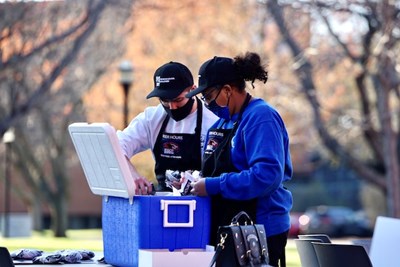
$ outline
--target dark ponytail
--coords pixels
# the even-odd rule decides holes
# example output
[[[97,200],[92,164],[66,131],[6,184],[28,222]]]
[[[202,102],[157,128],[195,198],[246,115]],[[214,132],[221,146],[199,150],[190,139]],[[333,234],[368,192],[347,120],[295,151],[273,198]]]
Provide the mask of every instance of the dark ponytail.
[[[238,72],[243,80],[236,84],[240,90],[244,90],[245,86],[245,81],[250,81],[254,89],[254,84],[255,80],[259,80],[266,83],[268,79],[268,72],[265,66],[261,64],[261,60],[260,56],[256,53],[252,52],[246,52],[245,55],[239,55],[234,58],[234,64]]]

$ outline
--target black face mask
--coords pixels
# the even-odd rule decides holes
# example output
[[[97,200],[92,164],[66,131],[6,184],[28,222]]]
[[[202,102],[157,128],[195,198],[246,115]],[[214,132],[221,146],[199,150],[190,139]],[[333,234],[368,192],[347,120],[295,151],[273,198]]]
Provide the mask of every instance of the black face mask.
[[[176,121],[179,121],[187,117],[191,112],[194,102],[194,98],[190,98],[185,105],[176,109],[171,109],[162,105],[169,116]]]

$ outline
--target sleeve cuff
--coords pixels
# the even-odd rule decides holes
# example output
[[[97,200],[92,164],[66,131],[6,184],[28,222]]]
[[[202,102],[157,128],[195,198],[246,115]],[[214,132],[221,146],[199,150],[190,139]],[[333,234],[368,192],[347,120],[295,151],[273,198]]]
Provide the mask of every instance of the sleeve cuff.
[[[220,187],[220,178],[206,178],[205,184],[206,186],[206,190],[208,195],[215,195],[220,193],[221,192]]]

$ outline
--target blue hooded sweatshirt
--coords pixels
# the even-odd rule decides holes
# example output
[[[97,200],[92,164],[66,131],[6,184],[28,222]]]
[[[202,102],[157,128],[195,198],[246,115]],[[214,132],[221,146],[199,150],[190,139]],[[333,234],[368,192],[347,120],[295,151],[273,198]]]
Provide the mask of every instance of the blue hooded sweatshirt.
[[[289,213],[292,207],[292,193],[284,187],[283,183],[290,180],[293,172],[289,148],[289,138],[283,120],[276,110],[261,99],[257,98],[251,101],[244,112],[235,135],[232,140],[231,158],[234,165],[240,172],[223,173],[219,176],[206,179],[206,190],[209,195],[221,194],[225,198],[240,200],[246,200],[257,198],[256,223],[264,225],[268,237],[288,231],[290,227],[290,217]],[[212,128],[222,127],[227,129],[233,127],[233,123],[237,120],[239,114],[234,114],[229,122],[221,119],[216,122]]]

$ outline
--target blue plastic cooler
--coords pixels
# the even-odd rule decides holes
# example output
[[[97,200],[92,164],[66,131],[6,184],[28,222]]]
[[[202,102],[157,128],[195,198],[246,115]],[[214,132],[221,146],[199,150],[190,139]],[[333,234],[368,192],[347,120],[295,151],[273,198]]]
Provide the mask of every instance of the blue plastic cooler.
[[[160,195],[150,196],[134,196],[135,186],[125,158],[120,147],[113,127],[106,123],[74,123],[69,126],[69,131],[91,190],[95,194],[103,196],[102,209],[102,223],[104,254],[105,262],[117,266],[138,266],[138,249],[167,249],[171,250],[180,249],[204,249],[209,242],[210,220],[210,200],[206,197]]]
[[[103,224],[103,233],[104,255],[106,262],[118,266],[138,266],[138,249],[160,249],[162,248],[171,250],[189,248],[200,248],[204,249],[208,243],[210,226],[209,209],[210,203],[209,198],[201,197],[193,197],[187,196],[183,197],[163,196],[135,196],[133,200],[133,205],[129,204],[127,199],[115,197],[103,197],[103,212],[102,216]]]

